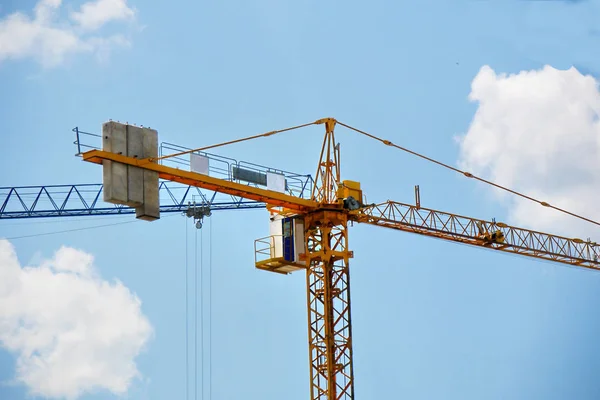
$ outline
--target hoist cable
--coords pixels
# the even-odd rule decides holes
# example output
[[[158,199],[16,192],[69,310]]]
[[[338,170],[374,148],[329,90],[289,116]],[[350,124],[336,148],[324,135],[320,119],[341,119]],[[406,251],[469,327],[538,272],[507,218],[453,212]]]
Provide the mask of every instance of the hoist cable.
[[[201,366],[200,370],[201,382],[200,389],[201,387],[201,398],[204,399],[204,354],[205,356],[204,347],[204,293],[203,289],[204,285],[204,272],[203,261],[204,257],[203,242],[203,231],[204,230],[200,229],[200,292],[200,340]]]
[[[197,338],[198,310],[198,281],[197,252],[197,230],[195,230],[195,268],[194,291],[194,399],[197,400],[197,367],[198,359],[197,350],[198,342]]]
[[[212,399],[212,242],[213,238],[212,233],[212,218],[209,221],[209,239],[210,237],[209,246],[209,400]]]
[[[186,400],[189,400],[189,300],[188,287],[189,283],[188,276],[188,235],[187,220],[184,220],[185,234],[185,241],[186,245],[185,252],[185,348],[186,356],[185,354],[186,375],[185,379],[186,389]]]

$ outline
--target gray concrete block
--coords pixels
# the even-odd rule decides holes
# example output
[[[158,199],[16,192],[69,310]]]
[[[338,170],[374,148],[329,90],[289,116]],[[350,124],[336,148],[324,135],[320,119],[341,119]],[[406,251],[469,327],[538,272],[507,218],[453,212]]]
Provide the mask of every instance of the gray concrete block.
[[[131,207],[137,207],[142,205],[144,201],[144,170],[138,167],[128,166],[127,188],[128,196],[128,200],[127,205]],[[127,155],[130,157],[134,157],[139,159],[144,158],[144,148],[143,144],[145,135],[142,128],[134,126],[127,125]]]
[[[103,165],[103,191],[104,201],[117,204],[128,204],[127,181],[128,173],[126,165],[104,160]],[[119,154],[127,154],[127,133],[125,125],[116,123],[112,121],[103,125],[102,133],[103,137],[103,150]]]
[[[144,134],[143,139],[143,149],[144,157],[158,157],[158,133],[156,130],[148,128],[142,128]]]
[[[160,218],[159,188],[159,176],[157,172],[145,170],[144,173],[144,202],[141,206],[136,208],[136,218],[148,221],[153,221]]]
[[[142,206],[136,208],[136,218],[148,221],[156,220],[160,218],[159,185],[159,176],[157,172],[147,170],[143,170],[143,177],[144,199]],[[158,157],[158,134],[156,130],[147,128],[143,128],[143,150],[144,158],[153,157]]]
[[[136,208],[136,217],[145,220],[152,221],[160,218],[159,189],[159,173],[141,168],[104,160],[103,165],[104,200],[111,203],[122,204]],[[111,121],[103,124],[103,150],[136,158],[158,157],[158,134],[156,130],[128,125]]]

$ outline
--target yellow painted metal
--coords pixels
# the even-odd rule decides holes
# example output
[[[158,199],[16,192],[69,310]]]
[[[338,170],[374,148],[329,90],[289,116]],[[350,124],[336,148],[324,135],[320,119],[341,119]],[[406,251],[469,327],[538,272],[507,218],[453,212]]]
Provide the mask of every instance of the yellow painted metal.
[[[354,398],[354,382],[351,325],[349,260],[353,254],[348,249],[347,213],[336,211],[320,211],[306,215],[304,219],[306,229],[305,238],[306,242],[307,278],[307,300],[309,333],[309,358],[311,373],[311,400],[350,400]]]
[[[359,182],[354,181],[344,180],[338,187],[338,199],[344,199],[349,197],[353,197],[355,199],[360,202],[362,201],[362,191]]]
[[[339,198],[338,188],[342,187],[340,175],[340,151],[334,136],[335,119],[325,119],[326,132],[321,151],[312,199],[328,209],[305,214],[304,218],[305,234],[305,257],[307,268],[307,290],[309,350],[309,360],[311,371],[311,400],[350,400],[354,398],[354,383],[351,328],[349,267],[349,259],[353,253],[348,249],[347,210],[343,210],[343,198]],[[356,191],[359,186],[352,182],[348,188]]]
[[[348,180],[344,180],[343,182],[342,180],[342,184],[349,189],[357,190],[361,190],[361,187],[360,182]]]
[[[335,141],[334,130],[336,120],[332,118],[326,118],[317,122],[325,123],[326,132],[321,151],[319,163],[315,177],[315,184],[313,188],[312,199],[322,205],[330,205],[339,204],[337,197],[337,188],[340,182],[340,150]]]
[[[299,212],[313,210],[319,205],[313,201],[292,196],[279,192],[257,188],[197,173],[170,167],[152,162],[146,159],[139,159],[109,152],[98,150],[92,150],[83,154],[83,160],[86,161],[101,164],[103,160],[109,160],[158,172],[160,178],[210,190],[254,200],[268,203],[271,205],[283,207]]]
[[[404,231],[471,245],[483,247],[510,253],[594,269],[600,269],[600,245],[594,242],[568,238],[510,226],[504,223],[486,221],[397,202],[389,201],[381,204],[366,207],[350,213],[350,220]]]

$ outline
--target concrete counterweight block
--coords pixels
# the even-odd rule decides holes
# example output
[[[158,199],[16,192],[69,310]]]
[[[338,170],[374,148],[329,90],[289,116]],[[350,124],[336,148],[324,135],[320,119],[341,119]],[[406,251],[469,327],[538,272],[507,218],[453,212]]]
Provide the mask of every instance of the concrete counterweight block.
[[[111,161],[103,160],[104,201],[117,204],[121,204],[136,208],[136,217],[148,221],[159,219],[160,215],[159,202],[159,180],[158,173],[140,168]],[[151,157],[158,157],[158,135],[156,130],[129,125],[111,121],[103,124],[103,150],[140,159]]]
[[[143,204],[136,208],[136,218],[148,221],[152,221],[160,218],[159,189],[159,177],[158,172],[147,170],[143,170]],[[146,128],[142,128],[142,139],[143,157],[158,157],[158,134],[156,130]]]
[[[127,205],[134,207],[139,204],[128,204],[128,166],[108,160],[103,160],[103,185],[104,201],[110,203]],[[125,125],[114,122],[108,122],[103,124],[102,131],[103,141],[103,150],[109,152],[123,155],[127,155],[127,129]]]
[[[128,166],[127,186],[128,200],[128,205],[132,207],[140,207],[144,202],[144,169]],[[143,137],[144,133],[142,128],[134,126],[126,125],[127,133],[127,155],[130,157],[134,157],[140,159],[144,159]]]

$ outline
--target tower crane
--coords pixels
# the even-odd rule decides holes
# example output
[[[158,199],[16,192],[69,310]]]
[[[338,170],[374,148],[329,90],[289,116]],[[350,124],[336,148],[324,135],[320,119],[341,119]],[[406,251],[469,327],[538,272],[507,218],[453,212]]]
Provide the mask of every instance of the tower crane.
[[[103,147],[82,151],[79,130],[77,134],[78,154],[84,161],[103,165],[103,185],[0,188],[0,203],[3,189],[5,200],[0,206],[0,218],[22,218],[91,215],[135,214],[138,219],[154,221],[164,212],[186,212],[190,217],[201,218],[213,209],[266,208],[270,213],[270,236],[255,240],[255,268],[281,274],[304,271],[306,279],[311,400],[354,400],[354,380],[349,270],[349,260],[355,256],[348,246],[348,225],[355,222],[379,226],[465,244],[596,270],[600,269],[600,245],[588,239],[568,238],[511,226],[501,222],[483,220],[421,207],[418,185],[415,189],[415,204],[407,204],[389,200],[378,204],[367,204],[359,182],[341,179],[340,148],[334,133],[337,124],[366,135],[389,146],[398,146],[328,117],[307,124],[195,149],[168,147],[176,152],[165,155],[157,154],[157,131],[111,121],[103,124]],[[325,131],[315,178],[274,171],[266,172],[241,168],[239,164],[228,165],[226,174],[219,176],[208,165],[212,160],[206,150],[225,145],[272,135],[310,125],[324,125]],[[195,188],[206,189],[225,196],[227,200],[203,197],[201,203],[210,207],[192,207],[188,198]],[[190,156],[187,168],[181,170],[182,163],[167,166],[167,161],[180,160],[182,156]],[[183,183],[184,195],[174,196],[170,182]],[[519,195],[515,192],[433,160],[428,159],[456,171]],[[52,198],[53,191],[68,193],[62,204],[57,204]],[[53,206],[43,209],[36,208],[39,200],[45,196]],[[22,207],[21,211],[7,210],[7,203],[16,200]],[[71,206],[67,204],[71,196],[82,201],[83,206]],[[30,203],[25,202],[21,195],[26,190],[35,200]],[[113,203],[112,207],[99,206],[101,191],[105,202]],[[167,202],[159,202],[159,193],[168,193]],[[91,201],[84,201],[83,190],[91,194]],[[566,211],[528,197],[544,206]],[[569,213],[593,223],[597,222]]]
[[[92,149],[81,154],[84,161],[103,165],[106,201],[136,207],[137,218],[153,221],[159,218],[156,190],[159,178],[263,203],[270,212],[271,235],[255,241],[255,266],[259,269],[283,274],[304,271],[306,276],[308,319],[308,349],[310,364],[310,399],[346,400],[354,399],[354,380],[349,270],[349,260],[355,256],[348,246],[348,224],[354,222],[380,226],[470,245],[592,269],[600,269],[600,245],[589,240],[573,239],[515,227],[500,222],[477,219],[420,207],[417,187],[416,205],[410,205],[389,200],[378,204],[366,204],[359,181],[341,180],[340,151],[334,132],[337,123],[390,145],[394,145],[328,117],[311,123],[210,146],[158,156],[155,145],[157,132],[153,130],[141,131],[137,128],[111,121],[103,124],[103,150]],[[276,134],[309,125],[324,125],[325,133],[311,195],[305,198],[286,193],[286,176],[266,176],[267,189],[211,176],[200,153],[219,146]],[[190,154],[191,171],[165,165],[164,159]],[[546,203],[540,202],[544,206],[553,207]]]

